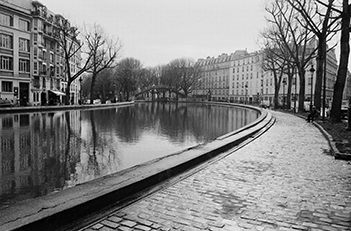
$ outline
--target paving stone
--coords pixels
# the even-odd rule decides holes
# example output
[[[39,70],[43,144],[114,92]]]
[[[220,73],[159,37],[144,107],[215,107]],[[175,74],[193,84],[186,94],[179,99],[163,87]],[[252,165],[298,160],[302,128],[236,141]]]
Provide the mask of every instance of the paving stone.
[[[118,223],[122,221],[123,221],[123,219],[119,217],[112,215],[114,216],[109,217],[108,220],[113,222]]]
[[[123,220],[120,224],[124,226],[130,227],[130,228],[135,226],[136,224],[137,226],[137,223],[133,221],[127,220]]]
[[[129,227],[125,226],[119,226],[118,229],[120,231],[132,231],[133,229]]]
[[[152,228],[147,226],[141,225],[137,225],[133,228],[137,230],[148,231],[152,230]]]
[[[105,226],[100,229],[98,230],[101,231],[115,231],[115,229],[108,227]]]
[[[92,229],[97,230],[103,227],[103,225],[101,223],[97,223],[99,224],[96,224],[91,227]]]
[[[101,224],[103,224],[105,226],[112,228],[117,228],[119,226],[118,223],[113,222],[106,219],[102,221],[101,220]]]
[[[295,116],[278,112],[272,112],[277,119],[275,125],[262,135],[247,145],[216,162],[211,163],[196,173],[126,207],[113,215],[121,219],[111,220],[111,216],[105,219],[116,223],[131,222],[129,226],[124,225],[123,230],[130,230],[138,225],[143,225],[151,229],[168,230],[258,230],[262,231],[275,230],[320,230],[324,231],[347,230],[351,225],[351,178],[351,165],[344,161],[338,161],[324,152],[329,149],[328,142],[316,127]],[[89,225],[85,230],[92,229]]]

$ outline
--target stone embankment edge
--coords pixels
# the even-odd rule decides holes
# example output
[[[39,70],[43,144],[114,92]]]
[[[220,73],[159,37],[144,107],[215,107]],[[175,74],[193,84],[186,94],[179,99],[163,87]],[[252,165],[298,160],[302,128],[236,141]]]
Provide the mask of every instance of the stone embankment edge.
[[[0,212],[0,230],[54,230],[61,229],[68,224],[91,214],[112,205],[116,205],[121,202],[126,198],[143,190],[151,186],[166,180],[182,172],[206,161],[225,151],[226,151],[245,141],[274,123],[274,117],[267,110],[261,109],[261,115],[257,120],[243,128],[218,138],[211,142],[192,147],[186,150],[133,167],[120,172],[73,187],[54,194],[48,195],[41,198],[27,200]],[[254,110],[260,110],[250,106],[243,106]],[[220,105],[227,105],[224,103],[210,103]]]
[[[19,113],[24,113],[40,111],[57,111],[68,110],[85,109],[89,109],[106,108],[120,106],[127,106],[135,103],[133,102],[135,101],[130,101],[126,102],[122,102],[107,104],[93,104],[73,105],[67,105],[47,106],[35,106],[15,107],[9,107],[1,108],[0,106],[0,114]]]

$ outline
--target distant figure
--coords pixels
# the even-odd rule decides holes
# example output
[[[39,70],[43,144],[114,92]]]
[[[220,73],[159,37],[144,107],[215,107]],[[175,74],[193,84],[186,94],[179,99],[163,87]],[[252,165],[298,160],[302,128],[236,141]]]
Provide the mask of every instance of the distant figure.
[[[318,111],[315,106],[313,106],[310,113],[308,114],[307,118],[307,122],[313,122],[315,117],[317,117],[319,112]]]

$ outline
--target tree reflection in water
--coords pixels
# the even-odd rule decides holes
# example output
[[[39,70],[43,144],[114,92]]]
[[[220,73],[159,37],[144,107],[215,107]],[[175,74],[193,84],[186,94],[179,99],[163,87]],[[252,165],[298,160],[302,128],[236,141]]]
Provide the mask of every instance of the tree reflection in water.
[[[241,127],[255,120],[258,116],[257,112],[237,108],[200,104],[172,103],[142,103],[131,106],[106,108],[97,110],[76,110],[60,112],[37,112],[25,114],[0,115],[1,134],[0,173],[0,209],[5,208],[12,202],[28,198],[41,196],[113,173],[158,157],[168,155],[194,145],[210,141],[217,137]]]

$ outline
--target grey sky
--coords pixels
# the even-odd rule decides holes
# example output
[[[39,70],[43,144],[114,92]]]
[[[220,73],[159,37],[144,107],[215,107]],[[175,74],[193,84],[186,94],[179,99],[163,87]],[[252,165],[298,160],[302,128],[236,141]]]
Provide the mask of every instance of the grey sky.
[[[260,33],[266,24],[264,17],[264,0],[59,0],[41,0],[43,4],[47,6],[49,10],[66,17],[78,27],[82,27],[84,23],[88,24],[99,23],[109,35],[119,37],[124,43],[122,58],[131,57],[138,59],[146,66],[155,66],[159,64],[165,64],[176,58],[189,57],[195,59],[218,55],[222,53],[231,53],[238,49],[246,49],[250,52],[260,49],[256,42]]]

